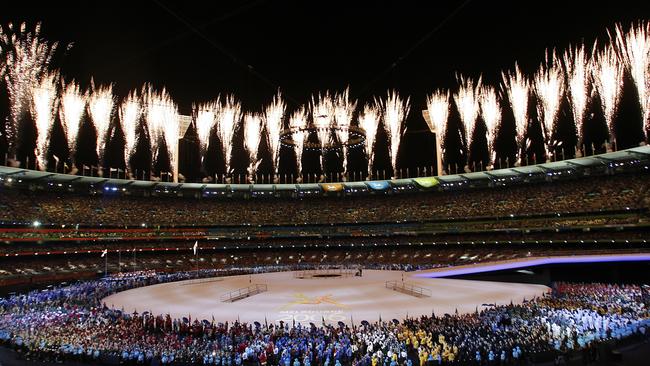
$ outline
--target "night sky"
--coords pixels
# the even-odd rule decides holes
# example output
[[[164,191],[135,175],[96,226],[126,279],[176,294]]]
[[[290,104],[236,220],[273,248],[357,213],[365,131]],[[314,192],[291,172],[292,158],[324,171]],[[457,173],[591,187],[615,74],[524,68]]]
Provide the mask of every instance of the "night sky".
[[[597,39],[606,40],[606,30],[616,23],[647,19],[650,14],[650,3],[635,1],[438,1],[425,3],[421,1],[329,1],[323,2],[258,0],[248,1],[131,1],[102,2],[84,1],[10,2],[3,5],[0,22],[42,22],[44,37],[74,45],[67,53],[60,52],[53,64],[67,79],[74,78],[87,87],[92,76],[99,83],[115,82],[115,92],[121,96],[147,82],[168,89],[184,114],[190,114],[192,102],[209,100],[221,93],[234,93],[243,103],[245,110],[261,111],[279,87],[287,100],[290,111],[307,102],[314,92],[343,90],[349,84],[352,97],[359,99],[359,105],[393,88],[412,99],[412,108],[400,157],[403,166],[431,166],[433,148],[420,112],[424,107],[426,95],[436,88],[456,88],[455,73],[476,77],[481,74],[487,83],[497,85],[502,70],[511,69],[517,60],[529,76],[543,59],[545,48],[566,49],[569,45],[583,41],[590,46]],[[386,164],[379,157],[378,164]]]

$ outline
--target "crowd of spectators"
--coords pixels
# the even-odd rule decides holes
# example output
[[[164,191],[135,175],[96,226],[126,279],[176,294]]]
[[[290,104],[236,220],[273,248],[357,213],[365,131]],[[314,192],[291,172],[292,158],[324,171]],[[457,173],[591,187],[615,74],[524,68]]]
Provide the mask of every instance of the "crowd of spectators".
[[[212,269],[195,272],[180,272],[169,274],[146,272],[107,278],[0,299],[0,342],[24,352],[28,358],[53,361],[75,360],[87,362],[119,362],[134,364],[275,365],[297,366],[312,365],[369,365],[492,364],[520,364],[523,360],[571,350],[589,349],[604,341],[636,336],[645,337],[649,325],[648,296],[641,287],[633,285],[557,283],[547,295],[516,305],[491,305],[469,314],[437,314],[401,320],[360,321],[355,324],[318,324],[282,323],[270,324],[262,320],[253,324],[188,318],[174,319],[165,314],[137,313],[129,314],[101,303],[101,299],[114,292],[164,282],[216,275]]]
[[[352,197],[331,197],[295,199],[249,199],[219,198],[209,199],[88,195],[35,192],[29,192],[6,188],[0,196],[0,221],[7,223],[19,222],[30,223],[37,221],[42,224],[104,226],[139,226],[143,224],[151,227],[198,226],[296,225],[400,222],[476,218],[489,218],[531,215],[622,210],[644,210],[649,206],[648,179],[644,174],[609,176],[477,190],[437,191],[427,193]]]
[[[215,238],[236,240],[246,238],[335,237],[366,236],[388,236],[398,232],[418,233],[417,235],[455,233],[469,233],[484,232],[486,236],[499,231],[542,229],[550,230],[561,229],[595,229],[615,226],[639,226],[648,224],[641,221],[645,218],[645,214],[637,211],[626,211],[614,213],[608,212],[587,213],[567,216],[549,215],[530,217],[510,217],[498,219],[450,220],[424,222],[323,225],[279,226],[274,227],[264,226],[227,227],[211,228],[206,227],[182,228],[63,228],[6,227],[0,229],[0,239],[9,242],[27,242],[46,241],[50,242],[71,241],[84,241],[91,242],[98,239],[139,241],[148,240],[191,240]]]

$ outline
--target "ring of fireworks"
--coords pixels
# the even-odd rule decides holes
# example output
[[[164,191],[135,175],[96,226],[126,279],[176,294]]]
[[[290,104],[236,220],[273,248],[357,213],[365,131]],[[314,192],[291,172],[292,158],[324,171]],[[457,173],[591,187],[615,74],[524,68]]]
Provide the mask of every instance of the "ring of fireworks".
[[[332,126],[324,129],[313,126],[303,127],[290,127],[284,130],[280,134],[280,142],[282,146],[294,149],[298,145],[293,137],[297,134],[302,134],[306,136],[319,133],[328,133],[328,131],[337,135],[346,133],[350,135],[346,142],[339,139],[330,139],[323,145],[319,142],[310,142],[305,138],[303,144],[304,150],[317,151],[325,151],[338,150],[345,147],[349,149],[363,147],[366,139],[365,131],[361,128],[354,126]]]

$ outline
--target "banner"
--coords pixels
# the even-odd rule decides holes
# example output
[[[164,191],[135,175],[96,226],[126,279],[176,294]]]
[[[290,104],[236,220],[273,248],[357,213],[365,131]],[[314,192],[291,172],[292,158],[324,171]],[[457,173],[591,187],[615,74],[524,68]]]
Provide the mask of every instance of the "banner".
[[[421,177],[417,178],[413,178],[413,181],[423,188],[430,188],[438,185],[439,181],[434,177]]]

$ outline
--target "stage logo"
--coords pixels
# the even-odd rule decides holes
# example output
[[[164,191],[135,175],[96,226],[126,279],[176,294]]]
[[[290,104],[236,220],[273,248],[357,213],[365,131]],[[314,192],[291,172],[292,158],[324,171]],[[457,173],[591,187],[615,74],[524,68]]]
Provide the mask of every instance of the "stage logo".
[[[348,306],[339,302],[332,298],[334,297],[330,294],[322,296],[317,296],[311,297],[307,296],[302,293],[295,293],[294,296],[294,300],[282,306],[280,310],[287,310],[292,308],[296,306],[305,305],[324,305],[322,304],[332,305],[337,308],[347,308]]]

